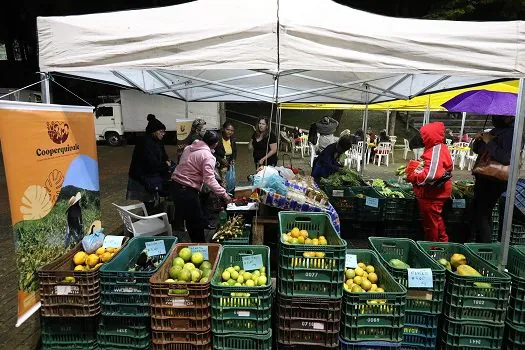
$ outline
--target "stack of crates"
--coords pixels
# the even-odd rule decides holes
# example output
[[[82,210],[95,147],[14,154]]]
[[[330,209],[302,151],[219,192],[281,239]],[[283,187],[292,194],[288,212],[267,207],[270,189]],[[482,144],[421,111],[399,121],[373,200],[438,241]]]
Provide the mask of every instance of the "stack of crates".
[[[525,246],[518,245],[509,247],[508,257],[506,269],[511,278],[511,290],[505,325],[504,344],[503,349],[507,350],[520,349],[525,349]],[[481,243],[471,243],[466,245],[469,250],[476,254],[495,267],[500,263],[502,252],[502,245],[498,243],[487,244]]]
[[[156,350],[187,348],[203,350],[210,350],[212,346],[211,341],[211,285],[209,281],[205,283],[181,282],[164,282],[171,278],[170,273],[174,260],[182,249],[186,248],[203,253],[204,259],[212,265],[208,279],[211,280],[217,264],[221,249],[220,244],[178,243],[174,248],[166,261],[150,279],[151,287],[151,314],[152,348]]]
[[[259,245],[238,245],[232,246],[224,245],[211,282],[213,348],[220,350],[248,350],[252,349],[263,350],[268,350],[272,348],[272,331],[271,327],[272,305],[272,287],[270,265],[270,250],[267,246]],[[257,276],[266,276],[266,283],[262,285],[246,286],[241,284],[240,276],[243,271],[252,275],[258,271]],[[232,277],[230,272],[225,273],[226,269],[238,266],[239,271],[235,270],[237,278],[237,284],[225,282],[223,276]]]
[[[109,262],[103,265],[100,270],[101,298],[101,318],[98,330],[98,342],[100,349],[151,349],[150,320],[150,278],[165,261],[177,239],[173,237],[135,237]],[[155,269],[148,271],[129,271],[134,265],[138,257],[146,248],[146,243],[159,241],[158,245],[164,248],[164,253],[157,256],[160,262]]]
[[[323,213],[279,212],[280,237],[279,242],[279,253],[276,315],[277,319],[276,326],[278,349],[323,348],[337,348],[339,344],[339,336],[341,314],[342,292],[342,284],[344,280],[344,271],[346,244],[337,234],[328,215]],[[294,235],[297,235],[297,228],[304,240],[307,232],[309,239],[319,239],[322,235],[326,240],[326,244],[311,245],[301,244],[293,244],[285,241],[285,234],[294,230]]]
[[[41,299],[41,327],[42,349],[47,350],[80,348],[88,350],[97,348],[96,328],[100,311],[100,283],[98,270],[88,271],[74,271],[75,265],[72,259],[76,253],[82,250],[80,242],[74,249],[38,270],[39,284],[39,291]]]
[[[426,242],[418,242],[424,251],[436,260],[443,259],[450,261],[452,254],[461,254],[465,256],[467,264],[479,272],[480,276],[467,276],[461,275],[446,269],[446,284],[441,330],[440,349],[445,350],[454,350],[464,348],[491,349],[501,349],[503,341],[506,315],[509,299],[511,281],[509,276],[502,272],[463,245],[456,243]]]
[[[371,246],[380,258],[386,268],[396,281],[407,289],[406,308],[402,338],[402,349],[436,349],[439,317],[442,311],[445,283],[445,269],[421,250],[414,240],[399,238],[370,237],[369,241]],[[415,275],[420,271],[431,271],[431,281],[429,275],[424,284],[416,285]],[[394,267],[390,260],[398,259],[410,266],[411,269]]]
[[[407,290],[403,286],[396,282],[384,266],[375,252],[365,249],[348,249],[345,254],[350,265],[354,265],[358,262],[366,265],[369,273],[373,270],[367,266],[372,266],[377,279],[376,285],[384,290],[380,292],[352,292],[350,284],[344,286],[342,305],[340,340],[341,349],[400,349],[403,336],[403,326],[404,322]],[[349,272],[349,278],[356,274],[354,270]],[[348,267],[355,268],[355,266]]]

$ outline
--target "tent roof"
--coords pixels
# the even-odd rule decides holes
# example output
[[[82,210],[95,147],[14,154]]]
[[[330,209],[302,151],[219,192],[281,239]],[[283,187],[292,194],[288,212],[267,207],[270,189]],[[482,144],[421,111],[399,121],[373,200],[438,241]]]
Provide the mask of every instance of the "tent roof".
[[[464,88],[418,96],[408,100],[398,100],[368,104],[368,110],[380,110],[384,111],[388,110],[409,111],[426,111],[427,109],[431,111],[448,111],[442,105],[447,101],[460,94],[467,91],[480,89],[493,91],[518,93],[518,80],[488,84],[472,87]],[[278,106],[282,109],[317,109],[330,110],[339,109],[362,110],[366,107],[361,104],[330,104],[326,103],[322,104],[296,103],[285,103]]]
[[[275,93],[279,102],[299,102],[362,103],[406,99],[423,94],[492,81],[501,78],[525,77],[525,22],[453,22],[390,18],[355,10],[328,0],[200,0],[186,4],[160,8],[78,16],[38,18],[39,55],[41,71],[55,72],[139,89],[147,93],[159,93],[191,101],[275,101]],[[273,88],[278,75],[278,92]]]

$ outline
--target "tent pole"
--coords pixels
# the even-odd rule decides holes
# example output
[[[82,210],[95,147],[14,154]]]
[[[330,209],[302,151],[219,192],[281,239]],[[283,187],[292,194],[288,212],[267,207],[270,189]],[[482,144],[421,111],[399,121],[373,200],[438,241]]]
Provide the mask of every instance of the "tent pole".
[[[386,129],[388,133],[389,128],[390,112],[390,110],[387,110],[386,113],[386,122],[385,131]]]
[[[185,118],[188,119],[189,117],[189,113],[188,96],[188,90],[185,90]]]
[[[462,139],[464,131],[464,127],[466,118],[466,114],[468,114],[466,112],[462,112],[462,119],[460,133],[460,138]]]
[[[47,104],[51,104],[50,80],[50,78],[49,73],[41,73],[42,76],[43,74],[44,79],[41,83],[41,95],[42,103]]]
[[[510,165],[509,166],[509,175],[506,196],[504,216],[501,243],[503,247],[499,268],[502,272],[507,262],[514,206],[516,185],[518,179],[520,164],[520,155],[522,144],[522,138],[524,126],[525,110],[525,78],[520,79],[516,111],[515,121],[514,125],[513,142]]]
[[[366,83],[365,86],[365,107],[363,117],[363,131],[365,136],[363,141],[362,158],[361,175],[365,174],[364,173],[365,167],[367,162],[366,161],[367,150],[368,146],[366,136],[368,120],[368,114],[369,92],[369,87]]]

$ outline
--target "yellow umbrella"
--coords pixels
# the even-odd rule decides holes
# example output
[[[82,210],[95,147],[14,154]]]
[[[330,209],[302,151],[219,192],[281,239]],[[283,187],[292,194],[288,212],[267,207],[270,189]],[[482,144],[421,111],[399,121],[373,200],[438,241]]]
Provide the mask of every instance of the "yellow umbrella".
[[[466,91],[483,89],[485,90],[518,93],[518,80],[495,83],[435,93],[415,97],[408,100],[396,100],[385,102],[369,104],[368,106],[369,110],[380,110],[419,111],[447,111],[441,105],[452,98]],[[281,103],[278,108],[285,109],[327,109],[332,110],[336,109],[363,110],[364,104],[350,104],[296,103]]]

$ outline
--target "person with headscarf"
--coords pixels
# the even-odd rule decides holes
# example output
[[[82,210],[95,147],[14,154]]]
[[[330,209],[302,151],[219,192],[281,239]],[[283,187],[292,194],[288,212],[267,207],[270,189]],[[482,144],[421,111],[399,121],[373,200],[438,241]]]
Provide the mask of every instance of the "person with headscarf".
[[[327,177],[341,170],[343,166],[340,161],[341,155],[351,148],[352,144],[356,143],[355,135],[345,134],[338,141],[327,146],[318,156],[314,161],[311,176],[313,177],[317,184],[320,184],[320,179]]]
[[[146,129],[146,134],[138,140],[133,151],[132,158],[128,174],[129,175],[126,199],[143,201],[149,211],[153,209],[155,200],[161,191],[162,193],[165,189],[163,185],[165,180],[169,177],[169,168],[171,164],[162,141],[166,132],[166,128],[164,124],[157,119],[152,113],[147,116],[148,123]]]
[[[334,136],[334,134],[339,124],[336,120],[328,116],[324,116],[320,121],[316,123],[316,128],[319,135],[317,150],[318,153],[322,152],[327,146],[334,143],[338,141],[338,137]]]
[[[181,160],[172,175],[172,187],[171,192],[172,198],[175,204],[175,216],[180,227],[183,220],[193,243],[205,243],[204,231],[206,223],[202,209],[199,196],[199,192],[204,185],[210,188],[219,198],[223,198],[226,202],[230,202],[231,198],[226,191],[216,180],[215,168],[216,160],[212,152],[216,147],[219,142],[219,137],[214,131],[207,131],[200,140],[195,141],[184,149]]]
[[[492,212],[495,205],[498,200],[507,187],[507,181],[500,181],[493,178],[475,175],[474,196],[472,207],[472,222],[470,236],[470,240],[482,243],[490,243],[492,235],[491,229],[492,225]],[[478,133],[475,137],[472,147],[474,153],[478,154],[478,162],[487,152],[491,159],[503,165],[509,166],[510,162],[512,149],[514,117],[496,115],[491,117],[494,128],[487,132]]]

